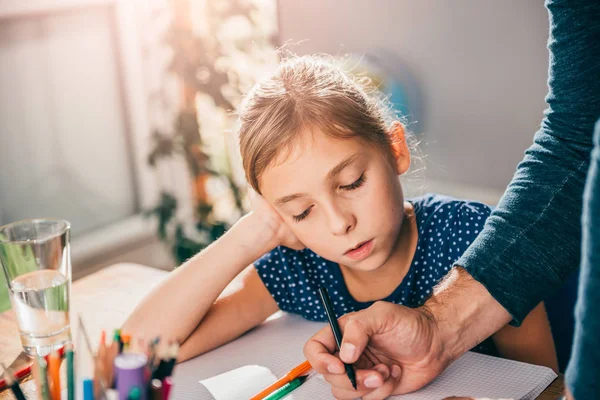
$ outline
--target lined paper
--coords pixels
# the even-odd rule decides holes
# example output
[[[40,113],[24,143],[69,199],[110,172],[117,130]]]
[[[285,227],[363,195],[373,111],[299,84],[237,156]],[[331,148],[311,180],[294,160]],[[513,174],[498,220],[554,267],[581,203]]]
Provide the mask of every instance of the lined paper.
[[[174,375],[174,386],[172,394],[174,400],[200,399],[214,400],[214,396],[198,381],[210,378],[247,365],[259,365],[267,368],[278,378],[305,360],[302,350],[305,343],[315,333],[327,324],[307,321],[297,315],[281,314],[278,318],[268,321],[235,341],[177,366]],[[534,399],[558,376],[549,368],[468,352],[448,367],[445,372],[427,386],[416,392],[406,395],[390,397],[391,399],[412,400],[439,399],[449,396],[459,396],[520,399],[527,400]],[[322,379],[311,379],[294,391],[294,399],[328,400],[332,398],[329,384]]]

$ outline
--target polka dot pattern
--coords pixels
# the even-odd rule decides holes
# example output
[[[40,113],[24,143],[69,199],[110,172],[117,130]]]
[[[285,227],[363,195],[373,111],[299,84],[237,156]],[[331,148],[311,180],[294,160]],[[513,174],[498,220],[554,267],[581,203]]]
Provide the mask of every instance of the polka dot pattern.
[[[417,247],[410,269],[401,283],[391,294],[382,300],[417,308],[424,303],[431,293],[433,288],[449,270],[478,235],[490,213],[489,207],[480,203],[459,201],[445,196],[435,195],[428,195],[408,201],[414,205],[419,235]],[[326,316],[318,295],[318,288],[322,285],[326,287],[331,298],[337,317],[369,307],[374,302],[358,302],[352,297],[347,288],[338,264],[325,259],[308,249],[297,251],[283,247],[277,247],[259,259],[254,264],[263,282],[279,306],[281,310],[301,315],[308,320],[317,321],[326,321]],[[493,344],[489,338],[474,350],[495,355]]]

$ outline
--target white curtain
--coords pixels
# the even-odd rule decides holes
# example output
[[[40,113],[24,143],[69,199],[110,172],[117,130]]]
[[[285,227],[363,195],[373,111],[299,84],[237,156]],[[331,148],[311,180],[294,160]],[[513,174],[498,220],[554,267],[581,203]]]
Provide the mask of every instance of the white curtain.
[[[59,217],[71,221],[74,235],[91,231],[139,212],[122,90],[113,10],[109,7],[92,7],[84,9],[0,20],[0,224],[20,219],[38,217]]]

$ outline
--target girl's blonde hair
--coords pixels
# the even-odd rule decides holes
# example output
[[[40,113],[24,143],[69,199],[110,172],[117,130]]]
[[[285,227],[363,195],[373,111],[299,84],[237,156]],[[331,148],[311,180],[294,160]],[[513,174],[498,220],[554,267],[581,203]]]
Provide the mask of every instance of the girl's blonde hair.
[[[240,149],[247,181],[260,194],[259,181],[262,174],[284,150],[289,152],[302,130],[310,132],[317,129],[328,135],[338,138],[360,138],[366,142],[381,147],[391,158],[393,139],[388,133],[392,123],[396,117],[386,98],[382,97],[376,90],[368,88],[366,79],[358,79],[344,72],[329,59],[323,56],[293,56],[284,60],[272,76],[256,84],[246,97],[240,108],[239,115],[239,133]]]

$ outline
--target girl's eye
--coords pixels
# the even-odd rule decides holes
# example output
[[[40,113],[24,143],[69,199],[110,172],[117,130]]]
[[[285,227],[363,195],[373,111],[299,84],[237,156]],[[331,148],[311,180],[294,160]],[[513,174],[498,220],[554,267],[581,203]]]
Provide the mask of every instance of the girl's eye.
[[[342,186],[340,186],[340,189],[345,190],[352,190],[356,189],[360,187],[364,184],[365,180],[365,174],[363,173],[356,181],[348,185]]]
[[[293,217],[296,222],[299,222],[306,218],[309,214],[312,207],[312,206],[308,208],[300,214],[298,215],[294,215]]]
[[[340,189],[350,191],[350,190],[354,190],[362,186],[366,180],[364,172],[357,180],[352,183],[348,185],[340,186]],[[293,219],[297,222],[299,222],[303,220],[309,215],[312,208],[312,206],[311,206],[298,215],[293,215]]]

